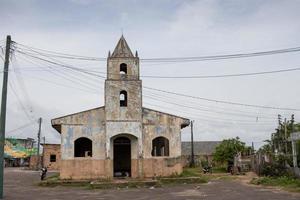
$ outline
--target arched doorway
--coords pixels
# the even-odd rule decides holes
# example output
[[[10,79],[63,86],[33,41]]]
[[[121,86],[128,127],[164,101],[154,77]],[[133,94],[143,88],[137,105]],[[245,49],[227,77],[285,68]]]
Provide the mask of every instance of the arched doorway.
[[[131,141],[129,138],[122,136],[121,137],[117,137],[117,138],[113,140],[113,163],[114,177],[126,177],[126,176],[130,177],[131,175]]]

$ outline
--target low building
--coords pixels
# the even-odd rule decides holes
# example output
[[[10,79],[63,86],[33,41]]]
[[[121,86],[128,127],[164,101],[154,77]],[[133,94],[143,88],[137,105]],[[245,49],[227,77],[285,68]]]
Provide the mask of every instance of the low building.
[[[23,139],[21,138],[6,138],[5,141],[4,152],[5,166],[8,167],[25,167],[29,166],[30,158],[31,156],[36,154],[37,153],[37,149],[34,145],[34,139],[30,138]]]
[[[194,141],[194,155],[195,163],[196,165],[200,165],[201,161],[211,162],[213,157],[213,154],[216,148],[221,142],[222,141]],[[191,160],[191,142],[182,142],[182,162],[184,166],[188,166]]]
[[[47,167],[50,170],[59,170],[60,166],[61,155],[60,144],[42,144],[43,148],[43,153],[42,162],[43,166]]]

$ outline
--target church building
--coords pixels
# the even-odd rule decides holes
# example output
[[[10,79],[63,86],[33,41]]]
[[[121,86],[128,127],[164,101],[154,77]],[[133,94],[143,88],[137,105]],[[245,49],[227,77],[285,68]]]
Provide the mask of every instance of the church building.
[[[133,55],[123,35],[118,42],[112,54],[109,53],[107,60],[107,77],[105,81],[105,105],[100,107],[56,118],[51,121],[52,125],[61,135],[61,146],[60,179],[93,179],[126,176],[137,178],[161,176],[167,176],[182,173],[181,154],[181,129],[189,125],[189,119],[143,107],[142,100],[142,82],[140,78],[140,61],[137,53]]]

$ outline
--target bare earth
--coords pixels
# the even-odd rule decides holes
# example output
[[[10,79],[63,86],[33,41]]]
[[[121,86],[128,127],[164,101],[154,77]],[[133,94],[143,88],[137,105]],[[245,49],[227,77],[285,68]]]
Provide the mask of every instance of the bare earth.
[[[219,200],[265,200],[269,199],[274,200],[300,200],[300,195],[296,193],[290,193],[279,190],[260,187],[251,186],[242,181],[218,180],[213,181],[207,184],[193,185],[188,185],[168,186],[160,188],[150,188],[110,190],[91,190],[78,188],[64,187],[56,187],[52,188],[40,187],[35,185],[39,180],[39,172],[28,171],[15,168],[5,168],[4,195],[4,199],[9,200],[42,200],[46,199],[57,200],[78,200],[89,199],[87,200],[106,199],[114,200],[118,199],[125,200],[129,199],[136,200],[156,199],[171,200],[176,200],[183,199],[187,200],[192,199]]]

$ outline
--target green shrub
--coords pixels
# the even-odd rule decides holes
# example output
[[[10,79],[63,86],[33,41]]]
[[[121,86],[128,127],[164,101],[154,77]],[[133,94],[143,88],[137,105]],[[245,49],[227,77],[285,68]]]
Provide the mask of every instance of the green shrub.
[[[285,166],[281,164],[275,163],[265,163],[262,168],[262,175],[266,176],[277,177],[287,175],[287,170]]]
[[[283,177],[268,177],[254,178],[251,182],[251,184],[259,185],[274,186],[279,186],[289,190],[294,191],[300,192],[300,179],[298,179],[286,176],[281,176]]]

